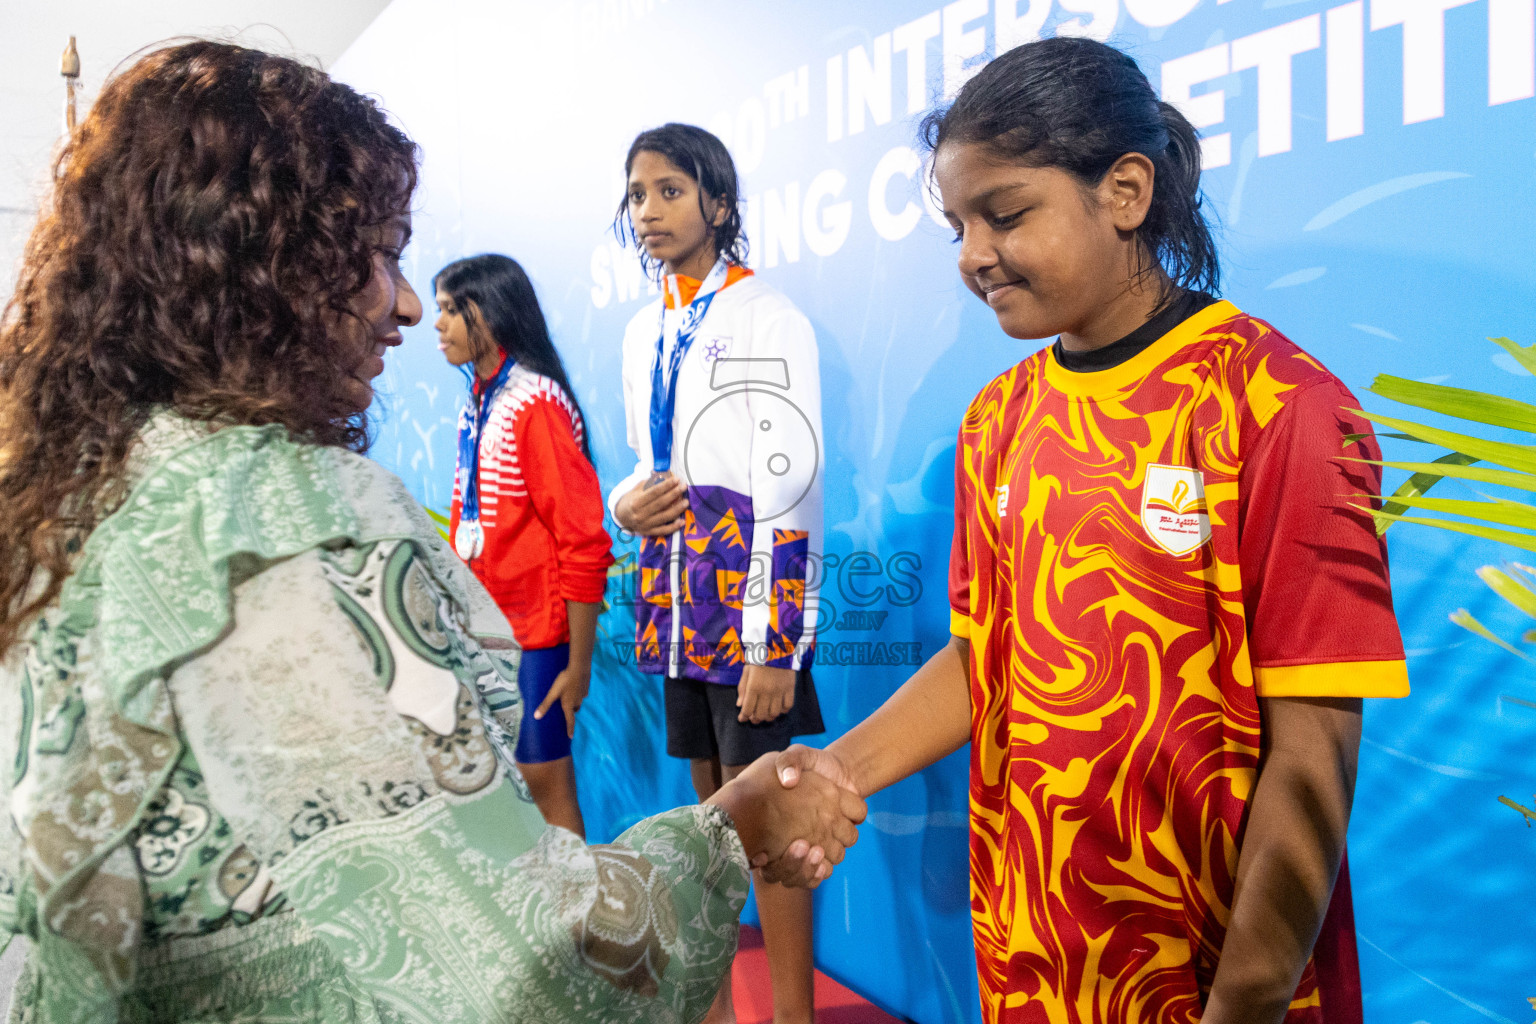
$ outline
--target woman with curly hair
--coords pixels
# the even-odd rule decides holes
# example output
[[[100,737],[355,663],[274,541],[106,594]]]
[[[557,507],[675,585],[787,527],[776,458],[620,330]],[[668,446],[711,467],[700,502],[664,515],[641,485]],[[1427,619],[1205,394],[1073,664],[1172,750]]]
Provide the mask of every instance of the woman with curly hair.
[[[512,762],[521,710],[516,678],[519,651],[506,621],[394,476],[364,458],[373,380],[422,307],[398,268],[416,178],[414,145],[369,101],[308,66],[253,50],[199,41],[150,53],[109,84],[58,160],[51,198],[28,243],[16,293],[0,323],[0,759],[0,796],[12,826],[0,831],[0,931],[32,939],[11,1017],[31,1021],[670,1021],[701,1016],[731,959],[749,865],[820,843],[827,860],[796,877],[814,883],[849,843],[863,804],[828,787],[802,798],[780,788],[764,762],[708,802],[641,821],[614,845],[592,847],[541,820]]]

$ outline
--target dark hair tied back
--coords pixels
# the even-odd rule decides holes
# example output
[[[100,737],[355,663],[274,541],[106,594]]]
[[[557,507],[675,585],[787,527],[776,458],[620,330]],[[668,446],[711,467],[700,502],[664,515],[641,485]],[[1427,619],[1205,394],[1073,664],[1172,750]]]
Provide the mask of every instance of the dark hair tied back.
[[[518,262],[505,255],[490,253],[463,258],[448,264],[433,277],[433,288],[448,295],[472,332],[481,323],[500,349],[518,364],[557,383],[573,407],[584,455],[592,462],[589,431],[560,356],[553,343],[531,280]]]
[[[745,266],[748,255],[749,244],[743,228],[738,178],[733,161],[723,142],[716,135],[696,126],[678,123],[668,124],[641,132],[633,141],[624,163],[626,184],[637,155],[644,151],[658,153],[693,178],[699,187],[700,212],[708,224],[711,218],[704,204],[706,196],[724,204],[726,212],[721,224],[713,229],[715,249],[733,264]],[[642,265],[648,274],[658,277],[659,265],[641,248],[629,214],[627,183],[626,192],[617,209],[613,229],[621,243],[637,247]]]
[[[1154,193],[1148,213],[1138,232],[1146,251],[1178,287],[1214,293],[1220,284],[1218,259],[1199,193],[1201,154],[1197,131],[1176,108],[1159,100],[1133,58],[1094,39],[1059,37],[1024,44],[1002,54],[965,85],[950,108],[930,113],[920,126],[921,137],[933,151],[948,143],[973,143],[1034,167],[1060,167],[1088,186],[1096,186],[1114,163],[1127,153],[1140,153],[1154,162]]]

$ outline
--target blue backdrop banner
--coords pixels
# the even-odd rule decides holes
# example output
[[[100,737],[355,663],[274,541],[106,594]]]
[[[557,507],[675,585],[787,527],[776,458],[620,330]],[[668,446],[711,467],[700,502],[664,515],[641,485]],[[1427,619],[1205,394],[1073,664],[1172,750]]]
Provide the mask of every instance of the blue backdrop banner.
[[[1204,134],[1205,186],[1218,226],[1228,297],[1313,352],[1361,396],[1376,372],[1536,398],[1532,379],[1485,337],[1535,342],[1536,28],[1532,0],[927,0],[396,0],[335,67],[337,76],[378,97],[422,147],[422,187],[406,271],[430,309],[430,276],[452,258],[489,250],[515,256],[533,276],[588,421],[605,489],[633,469],[619,390],[622,327],[656,293],[609,227],[623,194],[622,159],[635,132],[673,119],[705,125],[727,142],[743,175],[752,267],[804,309],[818,333],[823,391],[826,537],[817,679],[830,738],[866,716],[948,638],[946,583],[955,434],[967,402],[986,381],[1038,347],[1002,336],[990,311],[960,285],[950,233],[927,196],[915,123],[999,50],[1038,36],[1086,34],[1124,47]],[[1536,989],[1536,935],[1528,921],[1536,890],[1536,835],[1495,798],[1535,792],[1536,680],[1527,664],[1447,622],[1459,606],[1510,634],[1520,625],[1472,574],[1507,551],[1436,531],[1401,525],[1390,534],[1395,597],[1408,651],[1413,697],[1369,706],[1351,843],[1367,1020],[1394,1023],[1529,1020]],[[925,1024],[979,1021],[967,883],[966,764],[962,753],[876,796],[861,843],[817,897],[817,959],[826,971],[897,1014]],[[593,689],[575,745],[582,802],[593,838],[607,839],[640,817],[692,798],[685,765],[665,758],[660,684],[631,668],[634,542],[620,538]],[[387,370],[374,452],[431,508],[449,505],[461,380],[436,350],[430,311]]]

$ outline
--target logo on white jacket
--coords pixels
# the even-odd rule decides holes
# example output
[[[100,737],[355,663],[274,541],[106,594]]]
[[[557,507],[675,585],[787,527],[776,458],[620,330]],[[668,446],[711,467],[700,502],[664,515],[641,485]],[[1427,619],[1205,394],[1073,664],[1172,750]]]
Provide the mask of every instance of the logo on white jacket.
[[[687,480],[714,478],[721,455],[739,454],[748,474],[754,522],[761,525],[786,514],[799,505],[813,489],[820,467],[819,439],[809,417],[792,400],[788,361],[781,358],[719,358],[712,359],[710,388],[718,393],[689,424],[683,451],[683,470]],[[741,453],[721,453],[721,439],[741,437],[740,422],[745,417],[750,417],[750,434],[744,441]],[[723,515],[728,509],[714,509]]]

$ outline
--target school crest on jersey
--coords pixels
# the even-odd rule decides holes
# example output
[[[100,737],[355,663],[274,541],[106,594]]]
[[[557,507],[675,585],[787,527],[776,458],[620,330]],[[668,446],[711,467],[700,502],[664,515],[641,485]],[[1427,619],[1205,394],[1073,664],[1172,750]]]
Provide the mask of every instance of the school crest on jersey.
[[[1143,486],[1140,516],[1142,524],[1150,538],[1164,550],[1175,556],[1182,556],[1194,551],[1210,539],[1211,529],[1201,472],[1188,467],[1152,464],[1147,467]]]

